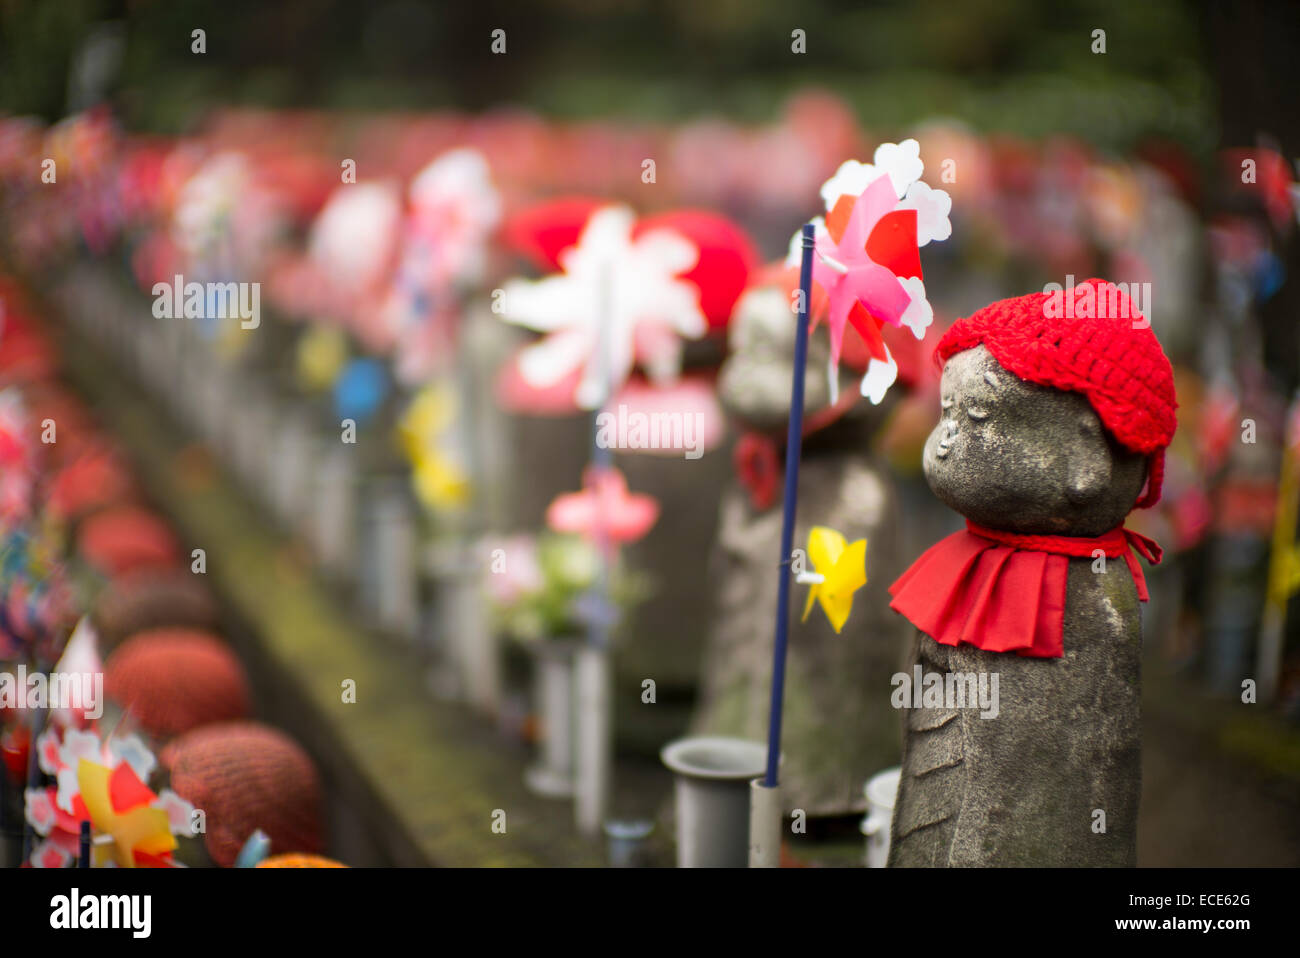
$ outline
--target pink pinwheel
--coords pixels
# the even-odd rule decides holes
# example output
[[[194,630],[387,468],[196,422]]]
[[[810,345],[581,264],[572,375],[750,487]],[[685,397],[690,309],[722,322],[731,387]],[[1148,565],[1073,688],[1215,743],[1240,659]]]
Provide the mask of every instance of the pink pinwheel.
[[[827,294],[832,367],[838,364],[845,327],[850,321],[868,343],[878,336],[878,329],[869,328],[868,317],[900,327],[913,298],[901,280],[921,276],[916,240],[916,211],[895,209],[898,199],[889,177],[883,174],[865,189],[857,199],[841,236],[837,241],[828,229],[817,236],[813,278]]]
[[[943,190],[934,190],[918,179],[924,169],[917,140],[908,139],[899,144],[882,144],[875,152],[873,165],[848,160],[820,190],[828,212],[824,221],[814,219],[816,256],[813,265],[815,283],[826,295],[831,346],[830,370],[831,398],[835,401],[837,368],[846,326],[852,323],[871,355],[860,392],[878,404],[897,375],[898,367],[880,332],[884,324],[908,328],[919,341],[934,318],[923,285],[919,247],[951,235],[951,198]],[[800,256],[797,233],[786,264],[797,267]]]
[[[641,539],[656,522],[659,514],[659,505],[653,496],[642,494],[629,494],[623,473],[612,467],[604,468],[591,466],[584,472],[584,489],[579,492],[559,495],[548,508],[546,518],[549,528],[562,533],[576,533],[597,541],[603,539],[611,543],[627,543]]]

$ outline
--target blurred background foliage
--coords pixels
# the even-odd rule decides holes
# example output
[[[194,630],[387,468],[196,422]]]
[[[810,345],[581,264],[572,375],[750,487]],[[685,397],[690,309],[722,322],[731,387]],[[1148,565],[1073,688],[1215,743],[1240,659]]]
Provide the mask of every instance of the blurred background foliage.
[[[56,119],[74,102],[79,55],[88,37],[116,29],[123,42],[114,99],[131,128],[176,133],[199,121],[208,106],[242,104],[287,108],[417,109],[522,106],[560,117],[618,116],[679,121],[715,113],[743,120],[768,120],[787,93],[807,85],[826,86],[848,99],[868,127],[897,128],[929,115],[959,116],[979,129],[1035,136],[1051,132],[1073,133],[1098,146],[1125,149],[1144,136],[1170,137],[1195,150],[1211,148],[1217,133],[1207,28],[1195,5],[1173,0],[903,0],[899,2],[824,0],[793,6],[784,0],[534,0],[528,3],[310,0],[271,3],[214,0],[0,0],[0,110]],[[507,55],[490,54],[491,31],[507,30]],[[206,54],[191,53],[191,30],[206,30]],[[791,31],[806,31],[807,54],[792,53]],[[1092,53],[1093,29],[1106,30],[1106,54]]]

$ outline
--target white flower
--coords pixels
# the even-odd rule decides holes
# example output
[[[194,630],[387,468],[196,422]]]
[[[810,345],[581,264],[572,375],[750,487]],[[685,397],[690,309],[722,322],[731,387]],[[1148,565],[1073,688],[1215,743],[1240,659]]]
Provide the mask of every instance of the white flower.
[[[798,230],[791,238],[786,259],[784,263],[785,267],[800,267],[802,258],[802,230]],[[815,239],[820,240],[824,238],[829,238],[829,232],[826,227],[823,217],[816,217],[809,221],[815,228]]]
[[[582,375],[575,399],[582,408],[597,409],[612,390],[624,384],[637,360],[659,381],[674,379],[680,368],[681,337],[698,338],[706,331],[706,321],[699,307],[697,288],[678,277],[696,264],[699,252],[691,242],[669,230],[656,230],[632,239],[634,213],[624,207],[607,207],[592,214],[577,244],[560,255],[562,272],[537,281],[513,280],[504,285],[502,301],[504,320],[551,334],[520,354],[520,374],[535,388],[550,387],[580,366]]]
[[[883,174],[889,175],[897,196],[901,198],[907,193],[908,189],[923,174],[924,166],[919,157],[920,143],[914,139],[908,139],[899,144],[885,143],[880,145],[875,152],[872,164],[865,164],[855,160],[846,161],[822,187],[820,192],[828,212],[832,210],[841,196],[846,195],[857,197],[876,179]]]
[[[917,211],[917,238],[918,246],[923,246],[932,241],[942,241],[951,236],[952,228],[949,217],[952,206],[951,196],[945,191],[933,189],[923,182],[919,180],[911,184],[906,196],[899,204],[898,209],[912,209]]]
[[[846,195],[857,197],[879,175],[871,164],[865,164],[855,160],[849,160],[842,163],[834,175],[823,184],[820,193],[828,212],[833,208],[840,197]]]
[[[162,810],[167,814],[170,830],[173,834],[189,836],[193,837],[192,824],[192,818],[194,806],[170,789],[164,789],[151,804],[152,808]]]
[[[885,345],[886,360],[882,361],[872,357],[869,362],[868,367],[860,386],[861,394],[866,397],[874,404],[879,404],[883,399],[888,389],[896,381],[898,370],[897,363]]]
[[[386,182],[349,184],[337,188],[313,223],[308,245],[311,258],[327,275],[332,285],[349,293],[360,294],[378,281],[390,263],[395,249],[402,212],[400,195],[395,185]]]
[[[915,139],[907,139],[898,144],[886,143],[879,146],[875,152],[873,160],[876,168],[890,176],[897,196],[903,197],[911,184],[919,179],[924,170],[924,165],[919,156],[920,149],[919,142]]]
[[[79,778],[76,766],[62,768],[57,775],[57,795],[56,800],[59,807],[69,814],[75,814],[74,799],[79,793]]]
[[[30,860],[33,867],[40,868],[62,868],[71,864],[73,860],[73,855],[53,841],[45,840],[34,848]]]
[[[47,728],[37,740],[36,745],[39,766],[46,775],[56,775],[61,765],[61,751],[62,747],[57,730],[52,726]]]
[[[75,769],[80,759],[84,758],[93,762],[102,763],[102,746],[98,734],[69,727],[65,733],[59,757],[64,768]]]
[[[911,298],[911,301],[900,319],[901,324],[909,328],[918,341],[923,339],[926,331],[933,322],[933,310],[927,299],[923,282],[919,277],[901,278],[899,281]]]
[[[108,751],[112,757],[111,767],[115,767],[119,762],[124,761],[129,765],[142,782],[146,781],[157,764],[156,759],[138,735],[130,734],[111,739],[108,746]]]
[[[49,800],[48,792],[45,788],[25,789],[25,819],[38,835],[44,836],[48,835],[56,823],[56,812]]]

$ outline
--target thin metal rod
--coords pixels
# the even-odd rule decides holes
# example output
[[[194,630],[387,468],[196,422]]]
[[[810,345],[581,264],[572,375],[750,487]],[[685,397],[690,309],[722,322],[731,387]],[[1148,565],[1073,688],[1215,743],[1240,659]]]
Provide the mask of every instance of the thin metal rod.
[[[769,788],[777,787],[781,736],[783,700],[789,617],[790,570],[787,566],[792,553],[796,506],[803,416],[814,237],[814,226],[806,223],[802,231],[802,254],[800,276],[800,291],[790,410],[787,437],[785,480],[777,604],[766,773],[764,783]]]

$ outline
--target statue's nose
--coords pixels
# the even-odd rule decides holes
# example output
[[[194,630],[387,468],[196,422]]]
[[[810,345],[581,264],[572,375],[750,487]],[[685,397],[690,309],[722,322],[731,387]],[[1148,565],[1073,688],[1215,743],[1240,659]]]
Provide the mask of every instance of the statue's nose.
[[[1076,505],[1087,503],[1104,493],[1111,481],[1111,472],[1109,460],[1091,456],[1079,457],[1072,463],[1066,490],[1068,499]]]

